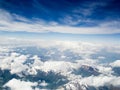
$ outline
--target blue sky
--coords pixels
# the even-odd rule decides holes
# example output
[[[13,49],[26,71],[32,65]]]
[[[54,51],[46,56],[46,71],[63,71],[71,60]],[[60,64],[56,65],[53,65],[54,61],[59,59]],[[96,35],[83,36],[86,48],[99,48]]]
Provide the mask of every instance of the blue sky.
[[[82,38],[84,41],[83,37],[88,39],[85,40],[98,40],[102,40],[106,39],[107,40],[118,41],[120,37],[120,1],[118,0],[0,0],[0,35],[5,37],[6,36],[16,37],[19,36],[23,36],[27,38],[31,37],[32,38],[56,39],[58,39],[57,38],[62,40],[64,36],[64,38],[70,40],[78,40]]]

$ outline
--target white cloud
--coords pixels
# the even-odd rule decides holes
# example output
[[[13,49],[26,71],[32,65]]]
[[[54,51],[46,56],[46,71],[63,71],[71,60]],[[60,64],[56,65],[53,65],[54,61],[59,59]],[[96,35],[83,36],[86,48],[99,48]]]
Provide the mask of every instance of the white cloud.
[[[46,56],[46,55],[50,57],[49,61],[42,62],[40,57],[36,56],[38,55],[34,55],[31,57],[29,57],[29,55],[24,55],[17,53],[16,53],[13,51],[11,51],[12,53],[9,55],[3,58],[2,58],[0,66],[3,69],[10,69],[11,71],[11,73],[19,73],[28,69],[28,73],[34,74],[38,73],[36,71],[36,69],[41,69],[45,71],[49,71],[52,70],[56,72],[56,71],[65,72],[72,70],[74,67],[74,69],[78,68],[82,65],[87,65],[95,67],[98,66],[96,67],[101,71],[99,72],[104,73],[111,74],[112,72],[112,71],[110,67],[103,66],[101,65],[97,66],[97,64],[99,60],[98,59],[101,55],[100,56],[98,55],[98,58],[96,58],[98,60],[93,59],[91,59],[91,55],[97,54],[99,54],[99,51],[106,49],[108,48],[103,45],[96,44],[92,43],[83,42],[79,42],[61,41],[43,41],[37,40],[33,41],[21,40],[20,41],[18,40],[17,42],[23,42],[20,44],[24,44],[24,42],[28,42],[27,44],[31,45],[29,46],[34,46],[38,48],[43,48],[47,51],[44,56]],[[34,60],[33,62],[35,63],[31,64],[31,66],[33,68],[29,68],[26,64],[22,64],[28,59],[32,59]],[[82,57],[77,59],[71,59],[70,58],[70,57],[74,57],[76,55],[78,57]],[[66,51],[70,51],[67,53],[73,53],[73,56],[70,56],[71,54],[70,55],[66,53]],[[77,63],[68,62],[71,60],[71,62],[73,60]],[[109,48],[110,49],[114,47],[109,47],[108,50],[109,52]],[[57,50],[58,53],[56,53],[55,49]],[[16,43],[15,39],[14,41],[13,39],[14,43]],[[55,57],[56,60],[55,61],[53,57]],[[30,52],[28,52],[28,54],[32,53]],[[57,56],[57,55],[59,52],[59,56]],[[16,47],[17,47],[17,45],[13,46]],[[66,60],[67,61],[64,61],[62,60]],[[20,45],[19,43],[18,47]],[[110,52],[112,52],[111,49]],[[65,67],[62,66],[64,65]],[[60,69],[63,68],[65,69]],[[68,59],[66,59],[67,57]],[[102,57],[103,59],[103,56]]]
[[[105,66],[101,65],[98,65],[97,68],[98,68],[100,73],[102,73],[106,75],[111,75],[112,72],[113,74],[112,68],[110,67]]]
[[[81,7],[77,7],[77,10],[76,8],[74,9],[73,10],[74,14],[75,13],[83,14],[85,16],[89,16],[93,14],[97,7],[98,9],[99,6],[103,6],[103,7],[109,2],[105,3],[107,2],[96,2],[92,3],[88,4],[90,3],[86,3],[82,4],[82,6]]]
[[[53,60],[45,61],[46,62],[41,61],[40,57],[39,57],[36,55],[35,55],[31,57],[28,56],[30,55],[25,55],[17,53],[14,52],[14,50],[10,53],[11,54],[3,58],[1,62],[1,66],[0,66],[3,70],[5,69],[9,69],[12,74],[15,73],[19,75],[22,73],[20,72],[25,72],[30,74],[33,75],[37,74],[37,71],[38,69],[46,72],[50,71],[66,73],[72,72],[73,69],[77,69],[78,68],[82,65],[89,65],[94,66],[96,62],[96,61],[93,60],[88,58],[87,56],[89,56],[91,54],[96,53],[100,48],[98,44],[98,46],[94,44],[89,43],[85,43],[79,42],[81,43],[75,42],[71,42],[67,41],[69,42],[59,41],[53,41],[53,43],[50,42],[49,43],[45,41],[41,41],[41,44],[39,44],[40,42],[37,44],[38,40],[37,42],[31,42],[30,47],[32,44],[32,43],[37,45],[34,47],[41,48],[45,48],[49,53],[46,53],[49,55],[54,54],[54,56],[58,53],[54,52],[54,50],[53,49],[50,53],[50,50],[49,49],[54,47],[55,48],[60,52],[61,52],[61,57],[58,58],[61,58],[62,61]],[[75,60],[75,63],[74,63],[67,61],[63,61],[62,59],[67,58],[67,57],[66,58],[64,54],[65,52],[66,50],[70,50],[70,52],[77,54],[78,54],[84,57],[84,56],[86,57],[82,60],[77,60],[77,62],[75,58],[74,62]],[[29,68],[26,64],[22,64],[25,62],[31,59],[33,59],[33,63],[28,65],[30,66]],[[64,55],[64,58],[62,58],[63,56]],[[17,46],[18,45],[14,46],[17,47]],[[69,57],[71,56],[68,56],[68,58]],[[50,45],[48,44],[50,43]],[[51,57],[53,57],[52,55]],[[44,46],[45,45],[47,46]],[[89,47],[91,48],[88,48]]]
[[[110,63],[104,65],[103,62],[101,65],[98,61],[98,59],[104,59],[104,57],[107,58],[107,57],[100,54],[100,57],[98,52],[102,50],[105,50],[109,52],[117,53],[119,52],[115,52],[114,49],[116,46],[108,47],[104,45],[100,45],[92,43],[83,42],[79,42],[61,41],[41,41],[35,40],[36,41],[19,40],[17,42],[22,42],[21,44],[27,44],[23,42],[27,42],[30,44],[26,47],[32,46],[33,47],[35,46],[39,51],[39,47],[40,48],[47,50],[48,50],[47,53],[49,55],[54,55],[50,57],[56,56],[55,55],[60,52],[62,53],[61,56],[54,60],[49,59],[46,61],[42,61],[41,57],[38,56],[40,55],[33,55],[34,53],[33,51],[31,56],[31,52],[29,52],[26,55],[18,53],[15,52],[14,47],[16,50],[16,46],[20,51],[24,50],[28,50],[23,46],[19,46],[23,48],[24,49],[19,48],[17,45],[10,49],[9,45],[11,46],[9,42],[7,46],[0,46],[1,51],[0,52],[3,53],[7,53],[2,56],[6,55],[1,60],[0,67],[2,70],[7,69],[9,69],[12,74],[16,74],[20,76],[21,74],[21,72],[25,74],[23,75],[33,75],[35,76],[39,70],[44,72],[46,73],[50,71],[54,71],[52,72],[57,73],[64,75],[70,81],[65,85],[69,90],[69,87],[73,89],[79,88],[79,85],[81,88],[85,88],[83,90],[89,86],[100,87],[98,86],[110,85],[119,86],[120,84],[119,79],[120,81],[120,77],[114,76],[113,74],[112,67],[120,66],[120,64],[119,66],[120,60],[115,61],[109,64]],[[31,86],[35,84],[28,84],[32,82],[27,82],[19,80],[13,79],[12,80],[5,84],[5,85],[9,87],[13,90],[19,90],[18,88],[20,88],[23,83],[26,85],[23,88],[27,89],[28,88],[32,89],[31,88]],[[82,66],[87,66],[82,68],[84,68],[89,71],[89,67],[92,67],[94,72],[94,67],[97,73],[98,72],[101,74],[97,76],[93,76],[83,77],[79,74],[80,75],[76,75],[74,72],[75,70],[79,71]],[[73,55],[80,55],[85,57],[79,60],[73,58],[73,61],[69,61],[61,60],[67,57],[65,57],[66,54],[64,53],[66,50],[75,54]],[[41,80],[40,86],[42,86],[44,87],[48,85],[50,83],[42,81]],[[98,54],[98,56],[97,60],[93,59],[91,59],[90,55],[92,55],[93,54]],[[13,82],[20,83],[18,87],[17,89],[17,87],[12,84]],[[32,63],[26,64],[24,62],[28,61],[26,60],[32,60]],[[17,43],[13,38],[14,43]],[[120,47],[117,47],[116,50],[118,49],[118,51]],[[71,54],[67,56],[68,57],[72,56],[71,55]],[[56,54],[55,50],[58,52]],[[53,50],[50,48],[54,48]],[[42,55],[41,53],[38,54]],[[43,56],[46,55],[45,53]],[[59,62],[58,60],[60,58]],[[26,87],[27,85],[28,87],[26,88]],[[10,40],[8,41],[11,42]]]
[[[101,75],[99,76],[92,76],[85,78],[80,81],[83,83],[87,83],[88,85],[97,87],[102,86],[110,85],[119,86],[120,84],[119,79],[120,81],[120,77],[111,76],[107,76]],[[119,82],[119,83],[118,84],[118,82]]]
[[[110,87],[112,85],[115,87],[119,87],[120,85],[120,81],[119,83],[120,77],[112,76],[98,75],[100,76],[91,76],[83,78],[73,78],[73,80],[72,80],[66,84],[65,83],[64,87],[69,90],[70,89],[78,90],[77,89],[83,90],[87,90],[87,87],[89,90],[89,86],[92,86],[96,88],[96,89],[101,86],[105,86]]]
[[[11,53],[11,55],[4,58],[1,62],[1,69],[4,69],[2,70],[6,69],[11,70],[9,71],[13,74],[16,73],[17,74],[21,73],[21,72],[26,70],[28,67],[25,65],[22,64],[27,60],[27,56],[23,55],[19,55],[18,53],[13,53],[15,52]]]
[[[74,66],[73,67],[73,63],[62,61],[46,61],[42,67],[41,65],[41,70],[46,71],[44,72],[52,71],[57,72],[66,73],[71,72]]]
[[[116,67],[120,67],[120,60],[117,60],[111,63],[110,64],[111,66]]]
[[[113,46],[109,45],[106,47],[104,48],[106,48],[108,52],[114,52],[120,54],[120,45],[111,45]]]
[[[47,83],[44,81],[43,81],[38,85],[43,86],[47,86],[49,84]]]
[[[12,90],[36,90],[31,87],[33,86],[37,86],[37,83],[28,82],[15,79],[13,79],[11,80],[4,85],[5,88],[6,86],[10,88]],[[37,88],[36,87],[36,89],[37,89]]]
[[[52,22],[52,21],[48,23],[47,23],[42,20],[36,19],[30,20],[20,16],[13,14],[10,13],[4,10],[0,9],[0,30],[3,31],[19,31],[34,32],[53,32],[66,33],[81,34],[105,34],[120,33],[119,27],[118,29],[116,26],[116,25],[119,26],[119,21],[114,21],[108,24],[107,23],[109,22],[106,22],[95,27],[75,27],[62,25],[58,25],[56,22]],[[113,25],[112,26],[112,27],[109,26]],[[15,21],[18,20],[20,21]]]

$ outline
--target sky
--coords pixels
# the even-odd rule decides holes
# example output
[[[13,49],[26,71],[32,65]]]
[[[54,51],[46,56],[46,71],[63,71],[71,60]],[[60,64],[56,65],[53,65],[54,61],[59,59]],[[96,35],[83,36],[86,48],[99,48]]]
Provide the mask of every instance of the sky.
[[[40,39],[48,39],[71,40],[100,41],[106,41],[106,40],[110,42],[120,42],[119,37],[120,39],[120,1],[118,0],[0,0],[0,36],[3,37],[17,37],[21,38],[21,36],[25,38]]]

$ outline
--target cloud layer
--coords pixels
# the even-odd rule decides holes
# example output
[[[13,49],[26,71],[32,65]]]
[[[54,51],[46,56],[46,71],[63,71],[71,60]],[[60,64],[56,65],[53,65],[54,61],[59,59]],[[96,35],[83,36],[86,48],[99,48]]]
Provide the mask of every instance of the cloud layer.
[[[110,22],[103,22],[100,24],[96,26],[92,27],[76,27],[67,25],[63,25],[59,24],[56,22],[52,21],[48,22],[44,21],[41,19],[28,19],[22,16],[17,15],[13,13],[9,13],[9,12],[2,9],[0,9],[0,12],[3,12],[1,13],[0,14],[0,30],[2,31],[6,31],[15,32],[19,31],[28,32],[40,32],[44,33],[51,32],[64,33],[81,34],[109,34],[120,33],[119,26],[119,19],[118,21],[114,20]]]
[[[27,43],[24,43],[18,44],[11,46],[10,43],[3,46],[2,44],[0,45],[1,49],[0,53],[1,57],[0,69],[1,75],[0,73],[0,78],[3,78],[2,75],[7,76],[5,79],[9,81],[4,82],[4,88],[10,88],[13,90],[19,90],[20,87],[24,84],[23,90],[26,89],[34,90],[49,89],[58,89],[63,90],[67,89],[67,90],[71,89],[78,90],[76,89],[87,90],[95,89],[96,90],[102,88],[114,89],[117,88],[119,89],[120,84],[119,79],[120,81],[119,72],[119,67],[120,67],[118,63],[120,58],[119,56],[120,52],[114,51],[113,52],[113,48],[117,50],[120,49],[120,47],[112,46],[108,46],[90,43],[84,42],[79,42],[59,41],[53,41],[52,43],[47,41],[41,41],[37,42],[35,41],[31,41],[31,45],[29,41],[28,43],[30,44],[27,45],[23,45]],[[15,82],[18,83],[18,84],[17,88],[14,84]],[[110,57],[111,52],[113,56],[114,54],[115,56],[114,57]],[[115,67],[117,67],[117,71],[116,71]]]

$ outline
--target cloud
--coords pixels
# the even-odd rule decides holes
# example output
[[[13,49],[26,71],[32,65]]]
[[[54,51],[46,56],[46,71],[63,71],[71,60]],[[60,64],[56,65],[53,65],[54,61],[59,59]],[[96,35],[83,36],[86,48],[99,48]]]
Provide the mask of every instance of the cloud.
[[[112,85],[116,87],[120,85],[119,79],[120,81],[120,77],[115,75],[115,73],[113,70],[114,67],[119,66],[119,60],[114,61],[114,63],[112,60],[112,63],[108,61],[106,63],[100,62],[99,63],[99,58],[107,59],[110,60],[110,57],[106,57],[111,55],[108,53],[111,52],[115,54],[119,52],[114,52],[114,48],[117,46],[109,46],[96,44],[92,43],[84,42],[80,42],[60,41],[47,41],[41,40],[43,41],[33,40],[34,41],[30,40],[31,41],[26,40],[22,40],[18,41],[13,39],[14,43],[18,42],[22,42],[21,45],[13,45],[12,47],[10,43],[4,45],[0,45],[1,50],[0,53],[2,53],[1,56],[0,70],[9,70],[12,76],[14,74],[18,76],[21,80],[13,79],[7,83],[5,85],[13,89],[17,90],[17,87],[13,86],[12,85],[13,82],[20,83],[20,85],[25,84],[29,86],[27,81],[23,81],[23,76],[25,80],[32,80],[28,78],[25,77],[30,76],[34,78],[40,78],[37,80],[33,80],[36,84],[40,79],[42,81],[40,82],[39,86],[44,87],[51,85],[51,82],[48,81],[52,79],[48,77],[50,76],[52,71],[52,74],[65,76],[65,78],[60,78],[60,80],[67,80],[69,81],[61,85],[59,85],[60,87],[58,88],[65,87],[68,89],[73,88],[71,89],[84,88],[88,88],[91,86],[97,88],[104,86],[108,86]],[[46,75],[45,79],[43,78],[41,79],[40,75],[44,75],[45,74]],[[25,45],[27,41],[28,46],[24,46],[24,43]],[[75,57],[80,56],[84,58],[77,58]],[[57,83],[58,81],[59,83],[59,79],[57,79],[55,83]],[[102,54],[105,58],[101,57],[101,52]],[[91,55],[92,55],[97,58],[92,58]],[[33,83],[32,85],[31,83],[29,88],[33,85],[34,87]],[[80,72],[81,68],[84,71]],[[98,73],[97,75],[93,73]],[[106,54],[104,56],[103,52],[104,53]],[[120,47],[116,47],[119,49]],[[57,85],[55,84],[52,86]],[[9,42],[11,42],[10,39]]]
[[[111,84],[115,86],[119,86],[120,84],[119,79],[120,81],[120,77],[111,76],[107,76],[102,75],[98,76],[91,76],[87,78],[84,78],[80,81],[83,83],[87,83],[87,85],[98,87],[101,86],[111,85]]]
[[[11,74],[15,74],[13,73],[18,74],[19,74],[24,71],[28,68],[27,66],[23,64],[27,59],[27,56],[23,55],[19,55],[18,53],[13,53],[15,52],[11,53],[11,55],[3,59],[1,63],[1,68],[2,70],[6,69],[10,70]]]
[[[32,75],[36,75],[37,74],[37,70],[44,70],[42,71],[47,72],[51,71],[64,73],[68,72],[72,72],[73,69],[75,69],[79,68],[82,64],[94,66],[96,61],[94,61],[91,59],[89,59],[89,57],[92,53],[93,54],[100,50],[99,44],[98,46],[94,44],[82,42],[78,43],[79,42],[60,41],[52,41],[52,43],[47,41],[26,41],[28,42],[30,46],[24,47],[24,43],[23,42],[27,42],[23,40],[23,41],[20,40],[21,44],[23,44],[23,46],[19,44],[17,47],[17,45],[13,46],[12,50],[9,50],[10,53],[7,52],[5,53],[9,55],[7,56],[2,58],[0,66],[1,69],[3,70],[7,69],[10,70],[11,74],[18,74],[19,76],[23,73]],[[35,51],[25,51],[23,50],[28,50],[31,48],[32,50],[31,46],[34,47],[34,46],[38,48],[33,48],[33,50],[38,50],[40,54],[37,54],[37,55],[33,53]],[[29,52],[24,55],[23,53],[20,52]],[[73,60],[77,63],[75,63],[69,62]],[[82,59],[80,58],[81,59],[79,62],[79,56],[80,57],[84,58]],[[46,51],[44,52],[39,49],[43,49]],[[46,57],[48,61],[42,62],[45,60]],[[18,51],[16,53],[16,47]],[[8,46],[11,45],[10,42]],[[24,49],[19,49],[21,47]],[[39,57],[39,55],[41,56],[42,54],[42,57]],[[14,39],[14,43],[16,43],[15,41]],[[99,47],[99,49],[97,48]],[[64,59],[63,57],[64,55]],[[76,59],[77,57],[78,59]],[[42,59],[43,61],[41,61]],[[30,42],[32,43],[29,43]],[[89,47],[91,48],[88,48]]]
[[[41,32],[39,33],[44,32],[44,33],[48,32],[52,32],[65,33],[80,34],[107,34],[120,33],[120,31],[118,27],[115,26],[119,26],[119,21],[108,22],[104,22],[104,23],[97,25],[99,26],[89,27],[76,27],[65,25],[61,25],[56,22],[50,21],[52,22],[48,22],[48,23],[42,20],[38,19],[34,19],[30,20],[24,17],[14,14],[12,14],[4,10],[0,9],[0,12],[3,12],[1,13],[0,14],[0,30],[3,31],[7,31],[14,32],[18,31],[33,32]]]
[[[109,64],[113,67],[120,67],[120,60],[117,60],[111,63]]]
[[[36,88],[37,89],[34,89],[31,87],[36,86],[37,86],[37,83],[27,82],[29,81],[25,82],[27,81],[16,80],[18,79],[13,79],[11,80],[4,85],[4,87],[8,87],[12,90],[40,90]]]
[[[64,88],[63,90],[66,89],[72,89],[77,90],[75,89],[87,90],[91,87],[96,88],[94,89],[99,89],[99,87],[105,87],[110,88],[111,85],[113,85],[113,87],[119,87],[120,84],[119,79],[120,81],[120,77],[110,76],[101,75],[97,76],[91,76],[79,79],[81,78],[79,77],[80,78],[72,76],[74,77],[73,80],[72,80],[63,86],[61,89]]]
[[[102,65],[98,65],[97,67],[100,73],[102,73],[106,75],[111,75],[113,72],[111,67]]]

